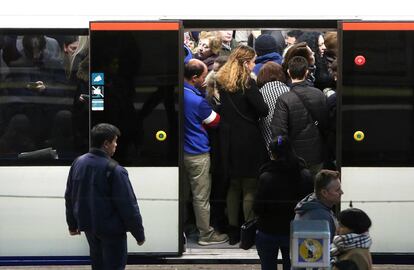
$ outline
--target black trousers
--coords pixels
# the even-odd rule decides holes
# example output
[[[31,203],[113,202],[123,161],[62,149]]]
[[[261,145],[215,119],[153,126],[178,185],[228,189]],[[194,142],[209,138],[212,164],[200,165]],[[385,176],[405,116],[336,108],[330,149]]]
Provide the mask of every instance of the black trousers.
[[[97,234],[89,232],[85,232],[89,245],[92,270],[124,270],[127,262],[127,238],[126,233],[119,235],[107,235]]]
[[[212,226],[221,233],[226,233],[228,225],[228,219],[225,213],[225,209],[227,205],[227,201],[226,201],[229,185],[229,178],[217,173],[212,173],[212,184],[210,198],[210,204],[211,208],[210,213],[210,217]]]

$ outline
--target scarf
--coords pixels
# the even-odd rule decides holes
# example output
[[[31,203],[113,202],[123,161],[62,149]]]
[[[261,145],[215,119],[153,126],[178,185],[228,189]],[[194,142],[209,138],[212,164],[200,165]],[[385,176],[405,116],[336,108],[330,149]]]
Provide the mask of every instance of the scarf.
[[[335,257],[339,255],[345,251],[348,250],[356,248],[364,248],[369,249],[372,243],[372,240],[368,232],[367,232],[360,234],[352,233],[341,235],[339,235],[335,236],[331,245],[331,249],[330,252],[332,257]]]

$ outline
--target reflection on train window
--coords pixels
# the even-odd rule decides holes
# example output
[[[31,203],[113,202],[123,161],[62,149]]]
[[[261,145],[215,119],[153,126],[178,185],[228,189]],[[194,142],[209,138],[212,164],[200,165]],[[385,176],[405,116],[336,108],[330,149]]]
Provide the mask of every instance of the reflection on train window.
[[[88,38],[83,30],[62,30],[58,33],[48,30],[8,30],[0,32],[0,164],[45,164],[49,165],[58,164],[70,164],[76,156],[87,151],[88,147],[88,101],[81,98],[79,94],[88,92],[88,65],[86,57],[88,53]]]
[[[178,49],[179,31],[91,31],[91,69],[92,79],[96,74],[98,78],[95,82],[91,82],[91,88],[97,96],[98,101],[103,102],[103,107],[94,108],[94,96],[92,96],[92,110],[91,119],[92,125],[101,122],[109,122],[119,127],[121,132],[114,158],[122,164],[128,166],[178,166],[178,68],[179,62]],[[104,81],[102,85],[95,85],[102,77]],[[166,133],[166,137],[157,137],[157,131],[158,135]]]
[[[414,119],[414,82],[413,78],[414,70],[414,31],[343,31],[343,78],[342,101],[342,166],[414,166],[414,132],[412,123]],[[365,135],[362,141],[353,140],[355,131],[362,131]],[[354,62],[362,55],[366,61],[358,65]]]

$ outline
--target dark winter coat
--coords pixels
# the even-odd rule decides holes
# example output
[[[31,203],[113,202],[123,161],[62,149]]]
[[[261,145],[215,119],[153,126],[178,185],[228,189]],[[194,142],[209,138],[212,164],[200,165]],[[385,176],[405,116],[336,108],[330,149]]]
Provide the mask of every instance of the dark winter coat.
[[[254,211],[258,217],[258,221],[257,225],[259,230],[265,233],[270,234],[288,235],[290,230],[290,223],[293,219],[295,214],[294,209],[295,205],[307,194],[311,191],[313,187],[311,174],[305,167],[304,161],[298,160],[295,162],[288,162],[284,160],[272,160],[263,165],[260,172],[258,188],[254,203]]]
[[[213,54],[210,56],[206,58],[202,59],[199,54],[194,54],[193,57],[200,60],[204,63],[205,63],[208,69],[208,73],[209,72],[212,70],[213,70],[215,60],[216,60],[219,55]]]
[[[318,53],[315,57],[315,68],[316,66],[315,75],[315,79],[314,86],[320,90],[324,90],[325,88],[329,88],[336,87],[336,83],[333,77],[329,71],[329,65],[327,59],[325,55],[321,56]]]
[[[66,217],[70,232],[71,231],[81,230],[96,234],[113,235],[118,235],[130,231],[136,240],[140,242],[145,240],[144,229],[142,223],[142,219],[135,195],[129,179],[127,171],[121,166],[117,165],[109,175],[108,165],[110,158],[101,149],[93,149],[88,153],[83,155],[74,161],[69,173],[65,195],[66,207]]]
[[[257,177],[260,167],[268,158],[264,140],[259,127],[259,118],[264,117],[268,114],[268,107],[264,101],[255,81],[251,79],[249,88],[232,93],[220,89],[221,111],[220,109],[221,120],[219,129],[220,151],[221,168],[216,169],[225,171],[229,177]]]
[[[322,92],[315,88],[308,86],[306,82],[292,83],[292,89],[301,96],[317,119],[313,119],[310,113],[296,94],[291,91],[281,95],[277,101],[273,117],[271,124],[271,128],[273,137],[280,135],[289,136],[297,155],[305,160],[308,166],[318,164],[322,162],[324,158],[324,137],[320,130],[327,130],[328,116],[326,98]],[[314,121],[318,121],[319,127],[315,125]]]

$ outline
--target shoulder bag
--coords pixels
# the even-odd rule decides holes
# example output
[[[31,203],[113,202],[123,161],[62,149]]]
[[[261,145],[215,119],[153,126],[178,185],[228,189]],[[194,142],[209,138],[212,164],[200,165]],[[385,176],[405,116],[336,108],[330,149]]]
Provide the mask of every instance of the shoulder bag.
[[[322,128],[322,127],[319,123],[318,119],[315,117],[314,112],[306,105],[308,105],[307,102],[304,101],[300,95],[296,92],[294,88],[293,89],[292,87],[291,92],[295,94],[301,102],[306,110],[308,111],[310,118],[311,122],[317,127],[323,139],[325,136],[325,132]]]

